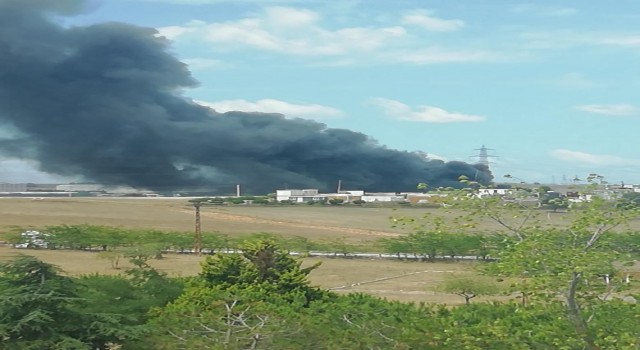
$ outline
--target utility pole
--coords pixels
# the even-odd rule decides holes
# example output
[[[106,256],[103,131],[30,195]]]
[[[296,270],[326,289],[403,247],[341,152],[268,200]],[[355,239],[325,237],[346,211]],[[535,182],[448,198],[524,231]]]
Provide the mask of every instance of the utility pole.
[[[202,240],[201,223],[201,219],[200,212],[201,202],[195,201],[193,205],[195,209],[195,227],[194,246],[194,250],[197,255],[200,256],[202,252]]]
[[[198,255],[202,255],[202,244],[203,246],[202,238],[201,223],[201,219],[200,210],[202,205],[207,205],[208,199],[194,199],[189,201],[193,206],[195,210],[195,219],[194,242],[194,252]]]

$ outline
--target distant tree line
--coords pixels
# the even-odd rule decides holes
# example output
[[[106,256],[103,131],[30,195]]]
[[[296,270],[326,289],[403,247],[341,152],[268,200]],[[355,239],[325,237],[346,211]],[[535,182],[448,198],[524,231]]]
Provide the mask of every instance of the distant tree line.
[[[260,239],[266,239],[276,242],[281,249],[302,254],[313,252],[336,253],[335,257],[346,256],[356,253],[381,253],[394,255],[400,259],[407,257],[425,261],[448,259],[454,260],[463,257],[475,257],[481,260],[492,259],[499,256],[501,252],[518,241],[514,236],[503,233],[489,234],[453,233],[434,230],[420,230],[395,237],[383,238],[370,242],[352,243],[342,238],[313,240],[300,236],[284,236],[268,233],[256,233],[248,235],[232,236],[215,232],[206,232],[202,234],[202,245],[204,253],[229,252],[239,250],[245,242]],[[194,245],[194,234],[190,232],[181,232],[140,229],[127,229],[115,227],[94,225],[59,225],[46,227],[34,232],[40,232],[39,245],[32,245],[31,248],[46,249],[64,249],[97,251],[106,259],[115,260],[123,257],[136,256],[149,258],[160,258],[167,253],[192,253]],[[633,231],[626,231],[605,237],[606,244],[617,251],[640,254],[640,234]],[[33,237],[20,235],[25,230],[17,230],[4,236],[9,243],[27,245]]]

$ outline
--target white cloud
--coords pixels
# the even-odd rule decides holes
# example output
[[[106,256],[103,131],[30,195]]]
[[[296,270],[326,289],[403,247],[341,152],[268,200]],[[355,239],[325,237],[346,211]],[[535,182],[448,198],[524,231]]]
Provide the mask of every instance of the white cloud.
[[[523,13],[539,15],[543,16],[562,17],[571,16],[577,14],[578,12],[577,8],[565,7],[543,6],[536,4],[519,4],[512,7],[511,11],[515,13]]]
[[[171,39],[187,36],[189,40],[201,40],[207,43],[215,44],[214,49],[227,52],[240,49],[254,49],[289,55],[313,57],[320,60],[309,64],[326,66],[349,65],[367,63],[391,63],[424,64],[455,62],[493,62],[505,60],[504,54],[483,50],[442,48],[433,46],[425,48],[424,42],[417,41],[403,25],[335,27],[330,28],[323,23],[324,19],[320,13],[313,10],[280,6],[265,7],[262,12],[232,21],[206,23],[198,21],[191,21],[181,28],[176,26],[160,28],[160,33]],[[428,26],[430,30],[447,31],[459,29],[464,23],[458,20],[441,20],[423,12],[407,15],[401,20],[423,26]]]
[[[221,23],[213,23],[201,26],[199,30],[206,41],[223,44],[227,47],[251,47],[259,49],[297,55],[341,55],[354,52],[368,52],[379,48],[406,34],[405,29],[397,26],[376,28],[364,27],[354,27],[331,30],[325,29],[317,24],[321,17],[318,13],[308,10],[283,7],[268,7],[262,16]]]
[[[508,58],[494,52],[487,51],[461,50],[462,51],[438,48],[427,48],[418,50],[394,53],[398,61],[416,64],[458,63],[465,62],[495,62],[508,60]]]
[[[256,112],[271,113],[279,113],[289,117],[293,117],[309,119],[318,119],[335,118],[344,116],[344,112],[338,109],[331,107],[315,104],[296,104],[274,99],[263,99],[253,102],[241,99],[235,100],[228,100],[212,102],[202,101],[194,101],[197,103],[212,108],[218,112],[222,113],[230,111]]]
[[[222,1],[218,0],[142,0],[140,1],[149,2],[153,2],[168,3],[184,5],[197,5],[210,4],[219,3]]]
[[[269,21],[268,25],[275,27],[297,28],[315,25],[320,18],[319,14],[313,11],[305,9],[296,9],[288,7],[275,6],[273,7],[269,7],[265,9],[266,14],[265,18]]]
[[[572,16],[578,13],[578,10],[574,8],[557,8],[553,9],[548,9],[546,13],[551,16],[562,17],[568,16]]]
[[[636,165],[640,165],[640,160],[634,159],[624,158],[612,155],[592,154],[583,152],[564,149],[555,149],[550,152],[551,156],[559,160],[566,162],[579,163],[597,166],[615,166]]]
[[[559,49],[563,49],[580,46],[593,46],[597,34],[593,33],[579,32],[568,30],[550,30],[548,31],[535,31],[523,32],[519,34],[524,49],[537,50]]]
[[[569,88],[580,88],[578,89],[590,88],[598,86],[598,84],[592,80],[589,79],[583,75],[579,73],[569,73],[560,77],[556,82],[556,83],[562,87]]]
[[[214,59],[202,58],[188,58],[186,59],[182,59],[181,61],[188,65],[190,70],[197,70],[212,69],[225,67],[226,65],[225,63],[219,60]]]
[[[205,22],[197,20],[193,20],[188,22],[182,26],[170,26],[160,27],[156,29],[158,32],[157,36],[161,36],[171,40],[173,40],[179,37],[187,34],[196,32],[199,28],[206,24]]]
[[[263,4],[278,3],[295,3],[305,1],[303,0],[129,0],[132,1],[157,2],[162,3],[169,3],[181,5],[207,5],[225,3],[236,3],[240,2],[247,3]]]
[[[523,32],[519,34],[521,40],[524,44],[524,48],[537,50],[552,49],[565,49],[577,47],[617,46],[627,49],[635,50],[640,48],[640,35],[633,35],[623,32],[600,31],[596,30],[588,31],[564,30],[550,30],[546,31],[535,31]]]
[[[172,40],[178,37],[191,32],[195,31],[195,29],[184,26],[165,26],[167,27],[163,27],[157,28],[158,34],[158,35],[166,38]]]
[[[402,20],[404,24],[415,25],[426,29],[430,31],[446,32],[460,30],[464,25],[464,21],[457,19],[448,20],[435,17],[428,11],[422,10],[418,10],[413,13],[405,15]]]
[[[441,108],[425,105],[420,105],[413,109],[409,106],[396,100],[381,98],[373,98],[371,103],[382,108],[387,116],[401,120],[420,122],[433,123],[473,122],[485,121],[485,117],[474,115],[465,114],[447,111]]]
[[[607,105],[589,104],[587,105],[580,105],[575,107],[576,109],[587,112],[597,114],[613,116],[631,116],[635,115],[639,112],[638,108],[632,105],[626,104],[613,104]]]
[[[600,43],[610,45],[622,46],[631,47],[640,47],[640,36],[636,35],[619,35],[617,36],[611,36],[605,37],[600,40]]]
[[[257,48],[269,50],[281,50],[287,43],[283,41],[275,35],[262,28],[262,24],[258,21],[253,19],[246,19],[241,21],[230,23],[213,24],[207,25],[204,29],[205,39],[209,41],[237,46],[240,45],[252,46]],[[296,43],[292,42],[291,41],[290,45],[294,47]]]

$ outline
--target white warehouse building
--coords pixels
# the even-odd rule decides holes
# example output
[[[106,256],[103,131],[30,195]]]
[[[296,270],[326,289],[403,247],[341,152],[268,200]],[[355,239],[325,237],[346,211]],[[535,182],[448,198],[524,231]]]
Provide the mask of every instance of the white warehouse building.
[[[276,200],[279,202],[284,200],[288,200],[300,203],[304,202],[317,201],[323,201],[326,199],[325,195],[319,194],[319,189],[289,189],[285,190],[276,190]]]

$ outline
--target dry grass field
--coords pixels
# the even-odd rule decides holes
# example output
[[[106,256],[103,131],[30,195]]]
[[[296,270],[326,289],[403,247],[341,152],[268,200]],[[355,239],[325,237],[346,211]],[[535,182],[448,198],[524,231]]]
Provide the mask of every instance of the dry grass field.
[[[266,232],[287,236],[300,236],[315,240],[323,240],[341,238],[350,243],[365,243],[384,237],[397,236],[410,231],[392,227],[390,217],[420,217],[426,213],[434,213],[455,216],[438,209],[416,208],[359,207],[294,205],[296,206],[230,206],[202,207],[202,231],[219,232],[232,236],[261,232]],[[10,198],[0,198],[0,242],[3,233],[18,228],[42,228],[48,225],[75,224],[105,225],[127,228],[143,228],[170,231],[192,231],[194,226],[194,210],[185,198],[47,198],[41,200]],[[473,272],[473,266],[465,263],[430,263],[372,260],[327,259],[322,259],[323,265],[310,275],[313,283],[325,288],[335,288],[336,292],[363,292],[396,300],[457,304],[463,301],[460,297],[440,292],[438,286],[445,279]],[[46,261],[59,266],[68,274],[75,275],[94,273],[119,274],[128,267],[125,261],[121,263],[121,270],[112,269],[109,261],[98,259],[96,253],[72,251],[23,250],[0,246],[0,260],[22,253],[34,255]],[[198,272],[200,257],[186,255],[168,255],[165,259],[152,261],[153,266],[174,276],[188,276]],[[561,213],[543,213],[543,224],[550,226],[561,226],[566,224]],[[495,222],[481,222],[481,229],[490,231],[501,229]],[[312,263],[318,259],[306,259],[305,263]],[[640,227],[640,222],[636,221],[633,226]]]
[[[267,232],[288,236],[301,236],[316,240],[342,238],[351,243],[371,241],[382,237],[397,236],[407,231],[391,227],[390,216],[422,216],[426,209],[404,208],[310,206],[305,205],[290,206],[241,206],[203,207],[201,211],[203,231],[216,231],[231,235],[241,235],[258,232]],[[185,199],[131,198],[46,198],[42,200],[7,198],[0,198],[0,232],[17,228],[41,228],[48,225],[72,224],[89,224],[114,226],[128,228],[148,228],[170,231],[192,231],[194,223],[194,210]],[[336,293],[363,292],[395,300],[457,304],[462,302],[462,298],[438,291],[438,284],[452,274],[472,271],[470,264],[402,262],[398,261],[334,259],[322,259],[322,265],[309,276],[313,283],[325,288],[335,288]],[[96,253],[73,251],[21,250],[8,247],[0,247],[0,261],[19,254],[29,254],[61,267],[67,274],[78,275],[95,273],[108,274],[120,273],[129,267],[125,260],[120,263],[121,270],[113,270],[109,261],[98,258]],[[154,267],[173,276],[189,276],[199,272],[200,257],[189,255],[167,255],[165,259],[151,261]],[[320,259],[306,259],[304,264],[312,264]],[[366,282],[389,277],[393,278],[370,283]]]
[[[266,232],[289,236],[301,236],[316,240],[325,239],[343,238],[352,243],[375,240],[381,237],[396,236],[408,231],[392,227],[390,217],[420,217],[427,213],[436,213],[447,216],[455,216],[440,209],[402,207],[312,206],[304,205],[282,206],[240,206],[201,207],[202,231],[218,232],[231,235],[240,235],[259,232]],[[194,226],[194,210],[185,198],[46,198],[39,200],[20,198],[0,198],[0,232],[16,228],[41,228],[48,225],[75,224],[88,224],[113,226],[127,228],[144,228],[171,231],[192,231]],[[564,224],[561,213],[550,213],[543,219],[545,224],[551,226]],[[488,220],[481,223],[480,228],[491,231],[502,229],[494,222]]]
[[[306,258],[303,262],[303,267],[321,261],[322,265],[310,274],[310,279],[314,285],[333,290],[338,293],[361,292],[393,300],[432,303],[443,303],[451,305],[463,303],[463,299],[456,295],[441,292],[439,287],[445,279],[467,275],[473,272],[473,265],[468,263],[450,263],[440,262],[432,263],[377,260],[315,258]],[[44,261],[58,266],[68,275],[101,274],[119,274],[132,266],[124,260],[120,262],[120,269],[112,269],[110,261],[98,258],[98,254],[93,252],[49,250],[16,249],[6,246],[0,246],[0,262],[22,254],[35,256]],[[200,262],[205,258],[192,255],[168,254],[163,259],[150,261],[151,266],[172,276],[189,276],[197,274],[200,270]],[[498,299],[505,297],[493,296],[488,298],[477,297],[477,300]]]
[[[266,232],[289,236],[300,236],[317,239],[344,237],[351,241],[366,241],[385,236],[392,236],[400,234],[401,230],[391,228],[389,217],[398,213],[391,208],[327,207],[299,205],[301,206],[227,206],[203,207],[201,211],[203,231],[215,231],[231,235],[239,235],[260,232]],[[0,198],[0,230],[8,230],[16,227],[25,228],[40,228],[48,225],[73,224],[89,224],[114,226],[128,228],[145,228],[172,231],[194,231],[194,208],[184,199],[126,198],[47,198],[40,200],[9,198]],[[409,210],[419,215],[416,211]]]

